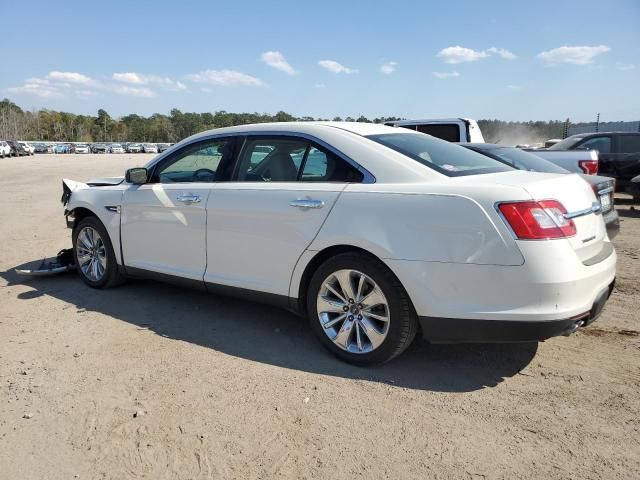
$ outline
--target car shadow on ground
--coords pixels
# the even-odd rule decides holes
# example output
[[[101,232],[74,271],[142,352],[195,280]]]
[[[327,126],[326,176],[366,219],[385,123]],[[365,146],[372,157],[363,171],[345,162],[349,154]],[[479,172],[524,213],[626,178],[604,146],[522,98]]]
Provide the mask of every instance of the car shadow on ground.
[[[12,268],[0,275],[10,285],[22,284],[32,289],[17,294],[19,300],[28,301],[41,296],[50,296],[73,305],[79,310],[94,311],[148,329],[165,338],[188,342],[238,357],[275,366],[325,375],[378,382],[405,388],[449,392],[467,392],[498,385],[505,379],[516,375],[530,363],[537,351],[538,343],[447,345],[429,345],[420,338],[401,356],[384,365],[366,368],[350,365],[338,360],[322,347],[308,327],[306,320],[278,308],[151,281],[130,281],[118,288],[98,291],[85,286],[74,272],[56,276],[35,278],[18,276]],[[34,262],[14,268],[32,268]]]
[[[634,208],[632,209],[617,209],[618,213],[620,217],[633,218],[640,218],[640,208]]]

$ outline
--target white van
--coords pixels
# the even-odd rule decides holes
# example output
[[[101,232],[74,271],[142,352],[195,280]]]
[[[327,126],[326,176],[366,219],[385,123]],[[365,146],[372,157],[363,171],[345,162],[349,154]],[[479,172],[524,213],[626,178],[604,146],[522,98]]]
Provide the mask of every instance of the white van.
[[[482,133],[476,121],[472,119],[462,118],[450,118],[448,119],[432,119],[410,120],[393,121],[385,122],[386,125],[405,128],[428,134],[441,139],[452,142],[485,143]]]

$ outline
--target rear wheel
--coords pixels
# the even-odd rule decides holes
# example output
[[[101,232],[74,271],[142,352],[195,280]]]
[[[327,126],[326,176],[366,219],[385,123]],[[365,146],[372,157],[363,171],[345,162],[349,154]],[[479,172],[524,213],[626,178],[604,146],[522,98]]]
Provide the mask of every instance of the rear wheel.
[[[382,363],[390,360],[404,351],[414,339],[418,326],[416,315],[407,293],[393,273],[377,259],[361,253],[344,253],[331,258],[319,267],[312,277],[307,294],[307,310],[312,329],[326,348],[346,362],[366,365]]]
[[[123,282],[124,278],[119,272],[113,249],[107,231],[99,219],[93,216],[89,216],[82,219],[75,227],[72,234],[74,260],[81,279],[88,285],[94,288],[108,288],[116,286]]]

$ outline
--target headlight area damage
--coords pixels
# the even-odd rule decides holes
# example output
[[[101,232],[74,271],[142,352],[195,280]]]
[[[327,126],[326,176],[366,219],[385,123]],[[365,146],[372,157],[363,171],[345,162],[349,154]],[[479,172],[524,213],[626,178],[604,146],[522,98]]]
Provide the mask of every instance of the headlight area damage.
[[[38,277],[56,275],[76,270],[72,248],[60,250],[55,257],[45,258],[34,264],[34,268],[24,268],[15,270],[17,274],[24,276]],[[67,179],[63,179],[62,184],[63,190],[61,202],[65,208],[64,212],[66,224],[68,228],[72,228],[75,220],[73,216],[73,210],[68,208],[73,192],[94,187],[105,187],[118,185],[123,182],[123,177],[114,177],[97,179],[84,183]]]
[[[73,207],[70,207],[72,194],[77,191],[91,189],[99,187],[115,187],[119,185],[124,181],[124,177],[105,177],[91,180],[85,183],[67,179],[62,179],[63,194],[62,192],[61,202],[65,208],[64,212],[66,223],[68,228],[73,228],[74,221],[73,214]]]

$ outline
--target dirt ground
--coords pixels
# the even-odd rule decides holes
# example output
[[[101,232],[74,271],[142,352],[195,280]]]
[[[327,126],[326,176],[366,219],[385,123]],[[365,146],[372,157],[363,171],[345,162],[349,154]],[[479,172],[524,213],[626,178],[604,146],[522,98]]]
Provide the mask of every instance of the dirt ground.
[[[540,344],[433,346],[418,341],[404,355],[383,367],[364,369],[341,363],[323,349],[300,319],[279,309],[152,282],[132,281],[114,290],[98,291],[85,287],[74,273],[53,278],[26,280],[13,274],[13,268],[52,254],[70,245],[70,231],[65,228],[60,201],[62,176],[82,180],[108,175],[122,175],[126,167],[144,164],[151,157],[144,155],[43,155],[27,158],[0,160],[0,479],[245,478],[530,478],[621,479],[638,478],[640,456],[640,205],[632,209],[629,199],[618,197],[623,229],[615,241],[619,257],[617,286],[599,321],[569,338],[556,338]]]

